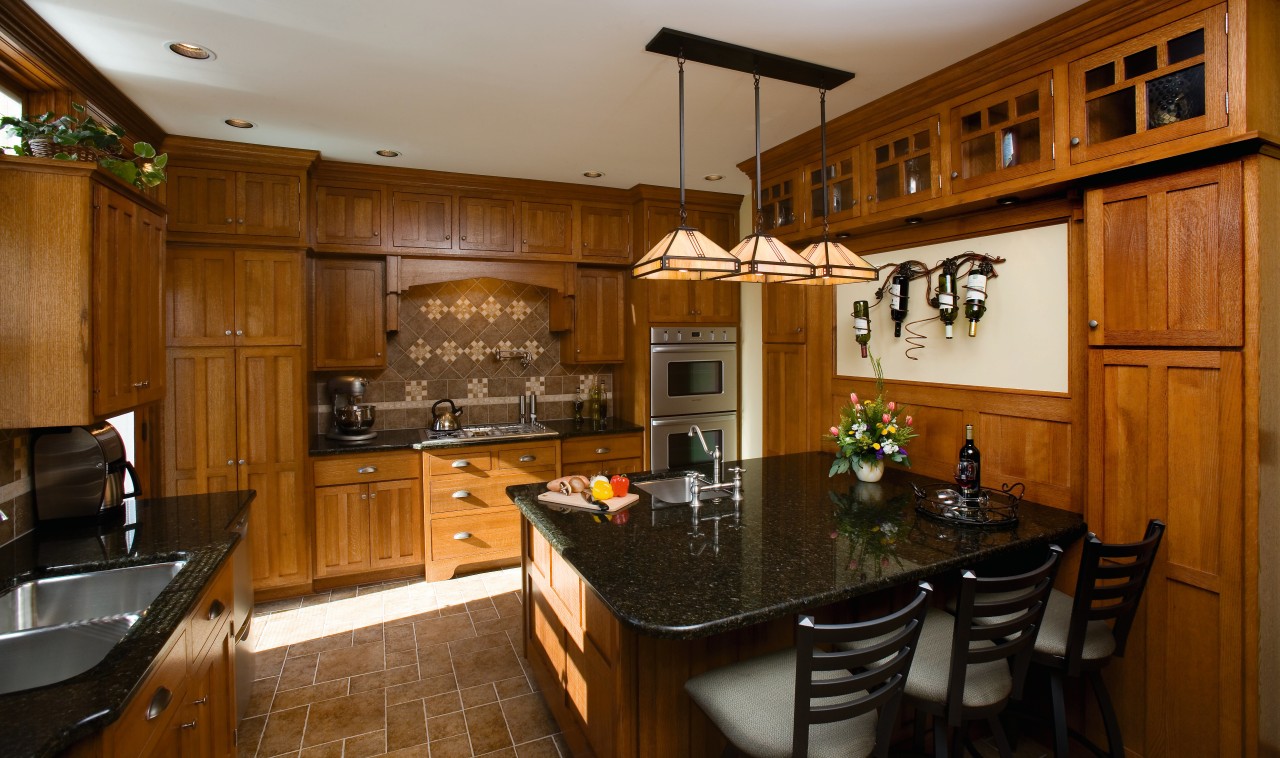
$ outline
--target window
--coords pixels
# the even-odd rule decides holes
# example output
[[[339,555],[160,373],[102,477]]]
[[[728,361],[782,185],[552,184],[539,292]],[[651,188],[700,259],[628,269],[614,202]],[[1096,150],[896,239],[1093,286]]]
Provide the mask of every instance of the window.
[[[0,116],[13,116],[20,117],[22,113],[22,104],[19,98],[0,87]],[[9,149],[19,142],[18,138],[14,137],[6,130],[0,130],[0,152],[9,152]]]

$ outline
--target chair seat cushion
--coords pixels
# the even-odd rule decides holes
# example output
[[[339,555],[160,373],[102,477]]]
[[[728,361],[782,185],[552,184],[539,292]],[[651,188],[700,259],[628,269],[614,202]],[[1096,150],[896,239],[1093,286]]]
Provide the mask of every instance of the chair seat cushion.
[[[1065,655],[1074,598],[1057,590],[1051,590],[1044,617],[1034,646],[1037,653],[1061,657]],[[1115,651],[1115,642],[1109,626],[1105,621],[1098,620],[1087,623],[1082,659],[1087,661],[1107,658]],[[978,602],[990,602],[1014,597],[1022,593],[1015,591],[1006,593],[992,593],[978,596]],[[996,624],[1009,619],[1012,615],[975,618],[976,624]],[[948,610],[954,613],[955,605],[954,599],[948,606]]]
[[[758,758],[787,758],[792,755],[796,653],[793,648],[711,670],[689,680],[684,687],[692,699],[738,749]],[[876,713],[871,712],[853,719],[810,726],[809,756],[828,758],[870,755],[875,747]],[[832,679],[847,675],[841,671],[814,673],[814,679]],[[821,703],[837,702],[841,699],[828,698],[815,701]]]

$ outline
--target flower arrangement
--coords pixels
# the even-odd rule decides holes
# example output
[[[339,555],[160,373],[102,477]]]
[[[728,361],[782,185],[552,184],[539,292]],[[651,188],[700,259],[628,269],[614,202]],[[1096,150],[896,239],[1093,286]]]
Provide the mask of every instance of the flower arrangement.
[[[856,572],[861,579],[878,578],[895,563],[900,569],[902,565],[896,547],[904,516],[904,503],[902,498],[895,498],[888,503],[876,504],[859,497],[854,487],[842,495],[833,491],[828,494],[835,505],[835,530],[830,534],[833,540],[844,538],[849,544],[848,572]]]
[[[912,417],[905,414],[905,407],[885,399],[883,374],[880,360],[872,356],[871,361],[876,378],[877,397],[871,400],[860,400],[856,393],[851,393],[849,403],[840,409],[839,425],[831,427],[829,437],[837,444],[839,451],[830,468],[829,476],[849,472],[856,462],[867,464],[889,460],[910,467],[906,445],[908,441],[917,436],[912,429]]]

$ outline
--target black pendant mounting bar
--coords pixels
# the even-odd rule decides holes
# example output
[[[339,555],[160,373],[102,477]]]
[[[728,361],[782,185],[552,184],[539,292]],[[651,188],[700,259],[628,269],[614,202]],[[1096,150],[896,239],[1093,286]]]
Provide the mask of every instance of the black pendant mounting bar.
[[[785,81],[816,88],[830,90],[854,78],[854,73],[844,71],[667,28],[663,28],[645,47],[646,51],[677,57],[683,56],[687,60],[750,74],[757,73],[763,77]]]

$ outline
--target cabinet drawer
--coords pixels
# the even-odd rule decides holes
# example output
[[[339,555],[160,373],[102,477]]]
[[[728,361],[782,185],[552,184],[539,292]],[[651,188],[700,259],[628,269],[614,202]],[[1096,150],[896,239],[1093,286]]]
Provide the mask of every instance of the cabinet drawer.
[[[224,564],[190,615],[190,651],[192,660],[200,660],[212,636],[225,624],[232,612],[234,597],[232,561],[230,557]],[[242,544],[237,550],[246,549]]]
[[[566,470],[573,465],[611,459],[641,458],[643,445],[641,434],[624,434],[622,435],[596,436],[565,440],[562,444],[562,462]]]
[[[495,469],[500,470],[513,470],[526,471],[549,468],[554,470],[556,461],[556,449],[554,441],[537,445],[523,445],[500,448],[495,451],[497,459]]]
[[[554,469],[546,469],[539,472],[515,473],[485,478],[476,477],[468,481],[461,477],[444,480],[433,480],[429,491],[428,508],[431,513],[443,513],[513,505],[506,493],[507,486],[550,480],[555,477]]]
[[[599,474],[610,476],[621,473],[630,475],[646,469],[641,459],[637,458],[629,458],[597,460],[576,463],[566,462],[562,468],[564,475],[581,475],[589,477]]]
[[[513,505],[499,512],[469,514],[453,517],[433,519],[431,523],[432,560],[458,558],[465,558],[471,556],[482,557],[484,553],[519,551],[519,541],[520,515]]]
[[[346,455],[330,458],[317,459],[313,461],[313,474],[315,486],[325,486],[342,484],[358,484],[368,482],[421,478],[419,453],[394,453],[392,454],[374,454]]]
[[[181,710],[187,673],[187,631],[184,626],[178,634],[178,638],[169,651],[157,664],[126,707],[123,714],[113,727],[109,744],[115,745],[115,758],[129,758],[142,754],[171,721],[177,712]]]
[[[468,449],[465,448],[453,451],[428,454],[428,471],[433,476],[456,474],[473,474],[478,471],[489,471],[493,467],[492,452],[488,449]]]

